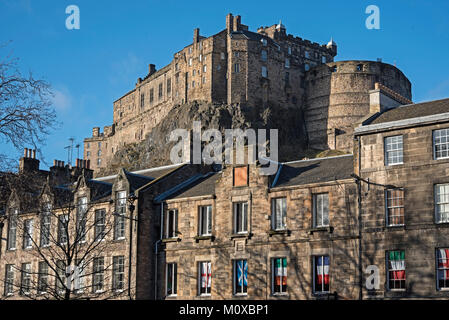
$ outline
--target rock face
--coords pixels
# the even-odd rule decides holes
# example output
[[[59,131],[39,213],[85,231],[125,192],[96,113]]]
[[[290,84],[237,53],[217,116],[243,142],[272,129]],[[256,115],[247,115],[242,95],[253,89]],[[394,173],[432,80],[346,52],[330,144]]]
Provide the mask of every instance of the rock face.
[[[302,111],[297,108],[288,108],[276,106],[260,107],[252,107],[238,104],[232,105],[192,102],[174,107],[167,117],[151,130],[143,142],[130,144],[114,154],[110,167],[97,171],[95,176],[100,176],[115,173],[121,167],[131,170],[137,170],[157,166],[170,164],[170,152],[175,143],[169,141],[170,132],[176,129],[192,130],[194,121],[201,121],[202,130],[211,129],[218,129],[224,135],[224,130],[238,128],[245,130],[249,128],[256,129],[278,129],[279,161],[297,160],[306,154],[307,138]]]

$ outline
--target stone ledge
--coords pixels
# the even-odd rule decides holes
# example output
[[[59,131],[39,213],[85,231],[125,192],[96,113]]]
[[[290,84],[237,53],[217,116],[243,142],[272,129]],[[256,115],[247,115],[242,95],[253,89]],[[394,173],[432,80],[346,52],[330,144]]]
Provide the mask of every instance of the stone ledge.
[[[202,240],[210,240],[212,242],[215,240],[215,236],[211,235],[207,235],[209,236],[195,236],[194,238],[196,243],[197,243]]]
[[[326,227],[313,228],[309,229],[308,232],[309,235],[313,235],[313,233],[318,232],[327,232],[331,234],[333,233],[334,229],[334,227],[330,226]]]

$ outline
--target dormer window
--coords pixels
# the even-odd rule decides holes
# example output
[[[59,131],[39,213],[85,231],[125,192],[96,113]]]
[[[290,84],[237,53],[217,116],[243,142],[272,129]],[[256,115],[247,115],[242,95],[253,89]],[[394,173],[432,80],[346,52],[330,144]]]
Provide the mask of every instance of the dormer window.
[[[15,250],[16,248],[17,229],[18,209],[12,209],[9,216],[8,231],[8,237],[7,246],[8,250]]]
[[[116,192],[116,198],[115,202],[116,206],[115,210],[114,227],[114,240],[121,240],[125,238],[125,223],[126,205],[127,195],[126,191],[120,191]]]
[[[88,207],[87,206],[87,197],[81,197],[78,199],[77,214],[77,224],[76,222],[77,230],[77,240],[83,242],[85,241],[86,231],[86,224]]]
[[[45,203],[47,204],[44,204],[41,216],[40,223],[40,245],[41,247],[45,247],[49,245],[50,243],[51,217],[51,213],[52,207],[50,203]]]

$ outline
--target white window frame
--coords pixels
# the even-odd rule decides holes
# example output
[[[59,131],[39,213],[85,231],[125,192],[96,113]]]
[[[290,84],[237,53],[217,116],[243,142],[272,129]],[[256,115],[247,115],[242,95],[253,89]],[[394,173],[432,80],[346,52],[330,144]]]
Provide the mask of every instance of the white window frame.
[[[267,68],[266,66],[262,66],[261,69],[261,73],[262,77],[267,78],[268,78],[268,73]]]
[[[287,295],[288,293],[288,261],[287,257],[273,257],[271,260],[271,291],[273,296],[278,296]],[[281,259],[281,265],[283,268],[283,261],[285,258],[287,264],[286,268],[287,274],[287,284],[285,289],[282,284],[282,280],[280,286],[280,291],[278,292],[275,291],[276,272],[277,268],[276,265],[276,261],[278,260]]]
[[[277,198],[273,198],[271,203],[272,213],[271,219],[272,225],[272,230],[277,231],[282,231],[287,229],[287,198],[285,197],[281,197]],[[279,201],[283,201],[283,205],[280,207],[286,209],[281,212],[278,212],[279,207],[277,205]],[[281,225],[278,225],[279,220],[278,217],[280,213],[281,215]]]
[[[406,260],[405,255],[405,250],[390,250],[386,252],[386,285],[388,290],[391,291],[404,291],[406,290],[407,282]],[[403,251],[404,253],[404,267],[405,277],[404,284],[405,288],[391,288],[390,285],[390,271],[392,271],[389,266],[390,265],[389,260],[390,262],[389,253],[394,251],[398,251],[399,252]]]
[[[248,260],[246,259],[235,259],[237,260],[233,260],[233,292],[234,296],[247,296],[248,294],[248,278],[247,281],[246,289],[243,285],[241,288],[241,292],[238,292],[237,290],[238,272],[238,262],[243,261],[246,263],[247,269],[248,267]],[[247,273],[247,279],[248,277],[248,271]]]
[[[100,293],[104,292],[105,285],[104,272],[105,272],[104,265],[104,257],[98,257],[93,259],[93,263],[92,282],[92,289],[94,293]]]
[[[113,290],[116,292],[123,292],[123,291],[125,287],[125,257],[123,256],[114,256],[113,259],[113,277],[112,282]]]
[[[199,261],[198,264],[198,295],[201,296],[211,296],[212,280],[212,262],[210,261]],[[206,286],[205,293],[201,292],[203,276],[202,278],[202,269],[204,264],[207,264],[207,268],[210,268],[211,272],[210,279],[210,283],[211,283],[210,287],[207,286],[208,274],[208,270],[206,270]]]
[[[165,288],[166,296],[169,297],[176,297],[177,295],[177,282],[178,284],[177,275],[177,264],[176,262],[166,263],[166,280],[165,284],[166,284]],[[172,288],[172,293],[168,293],[168,288],[169,280],[171,280]],[[171,277],[168,276],[170,275],[169,271],[171,267]]]
[[[400,165],[403,164],[403,159],[404,155],[403,148],[403,135],[398,135],[394,136],[384,137],[384,162],[386,166]],[[390,153],[394,154],[390,157]]]
[[[125,239],[126,235],[125,228],[126,230],[126,223],[125,218],[127,207],[127,192],[123,190],[116,192],[115,208],[114,223],[114,240],[121,240]]]
[[[434,130],[432,135],[433,137],[433,150],[434,160],[447,159],[449,158],[449,128],[443,128],[445,129]],[[439,151],[448,155],[444,156],[437,156],[437,151],[436,149],[437,145],[440,146],[445,146],[445,151]],[[437,139],[436,135],[438,134],[436,133],[441,133],[441,134],[438,138],[446,140],[446,142],[440,143],[442,142],[437,143]]]
[[[40,219],[40,246],[43,247],[48,247],[50,244],[51,221],[51,215],[52,207],[50,203],[45,203],[47,204],[44,204]]]
[[[328,294],[330,291],[330,256],[328,255],[319,255],[311,257],[313,258],[312,263],[313,261],[313,292],[315,295]],[[322,273],[323,278],[322,285],[321,284],[322,290],[317,292],[316,288],[317,270],[317,258],[321,258],[323,262],[323,271],[322,269],[323,275]],[[325,291],[324,288],[325,283],[324,276],[324,263],[325,257],[328,257],[329,261],[329,267],[328,265],[329,271],[328,270],[329,281],[329,290]]]
[[[44,261],[40,261],[38,265],[38,294],[46,294],[49,286],[48,279],[49,274],[48,273],[48,264]],[[44,282],[45,282],[45,290],[41,290],[41,283]]]
[[[20,295],[25,296],[30,294],[31,288],[31,279],[32,281],[31,272],[31,263],[22,263],[21,268],[21,278],[20,291]],[[24,289],[26,286],[27,290],[25,291]],[[25,287],[25,283],[27,284]]]
[[[436,248],[436,257],[435,255],[436,261],[436,282],[437,290],[440,291],[449,291],[449,276],[443,280],[447,282],[445,287],[441,287],[439,281],[439,276],[440,272],[447,274],[449,273],[449,265],[447,266],[448,267],[444,266],[441,268],[439,266],[439,259],[440,261],[439,254],[439,249],[448,250],[449,248]],[[449,255],[446,255],[445,259],[448,263],[449,261]]]
[[[13,209],[11,213],[10,212],[10,217],[8,223],[8,234],[7,245],[7,249],[11,251],[16,250],[17,242],[17,233],[18,213],[18,209]]]
[[[329,213],[330,211],[329,194],[327,193],[316,193],[318,194],[313,194],[313,227],[316,228],[322,228],[329,227],[330,225],[330,217]],[[323,197],[327,198],[327,211],[324,210],[325,207],[322,205],[321,208],[318,208],[318,197]],[[318,210],[321,210],[321,221],[318,221]],[[325,222],[327,216],[327,223],[325,223],[326,221]],[[323,204],[323,203],[324,198],[321,202]]]
[[[85,196],[78,198],[77,203],[78,201],[76,216],[76,229],[78,234],[77,237],[81,243],[85,242],[86,240],[86,236],[87,232],[86,228],[87,220],[88,205],[88,201],[86,196]]]
[[[212,214],[212,205],[206,205],[204,206],[199,206],[198,209],[199,213],[198,220],[198,235],[201,236],[211,236],[212,234],[212,225],[213,221]],[[204,215],[206,220],[205,224],[203,223],[204,217]],[[204,224],[205,225],[207,230],[203,230],[203,229]],[[206,212],[203,211],[205,210]]]
[[[69,218],[68,214],[63,214],[58,217],[58,233],[57,238],[58,236],[58,242],[60,245],[64,245],[67,244],[68,238],[68,233],[67,228],[68,230],[68,224]],[[64,239],[64,241],[60,241],[63,239]]]
[[[244,202],[234,202],[233,205],[233,226],[234,234],[247,234],[249,229],[249,207],[248,202],[242,201]],[[241,212],[240,214],[238,210],[240,208]],[[241,230],[238,230],[239,225]]]
[[[94,213],[95,218],[94,237],[95,241],[104,241],[105,239],[106,217],[106,210],[104,209],[96,209]]]
[[[405,224],[405,190],[402,188],[396,188],[392,189],[386,189],[385,192],[385,199],[386,221],[386,225],[389,227],[400,226],[404,226]],[[397,215],[390,215],[390,210],[394,212],[401,209],[402,208],[403,210],[403,217],[404,223],[400,224],[394,224],[389,221],[393,220],[390,218],[394,216],[399,216]],[[389,196],[389,192],[393,192],[395,191],[402,191],[402,196],[403,194],[402,201],[402,206],[399,205],[395,206],[391,204],[390,200],[401,199],[401,198],[390,198]]]
[[[14,279],[15,275],[14,270],[15,266],[11,264],[7,264],[5,267],[5,278],[4,295],[6,296],[10,296],[14,295]]]
[[[165,220],[166,224],[165,229],[165,237],[168,239],[173,239],[178,238],[178,232],[177,228],[178,218],[178,209],[174,208],[173,209],[169,209],[167,212],[167,216]],[[169,230],[171,225],[173,228],[173,230]]]
[[[32,219],[26,219],[28,220],[24,220],[23,225],[23,249],[31,249],[33,245],[33,241],[32,236],[33,238],[34,220]]]
[[[445,183],[447,184],[437,184],[434,186],[435,208],[435,223],[439,224],[444,223],[449,223],[449,183]],[[443,212],[445,214],[446,218],[447,219],[442,219],[441,215],[441,211],[439,211],[439,206],[444,206],[447,210]],[[444,199],[442,201],[441,196],[441,195],[438,191],[439,186],[440,187],[444,187],[444,189],[446,189],[442,195]]]

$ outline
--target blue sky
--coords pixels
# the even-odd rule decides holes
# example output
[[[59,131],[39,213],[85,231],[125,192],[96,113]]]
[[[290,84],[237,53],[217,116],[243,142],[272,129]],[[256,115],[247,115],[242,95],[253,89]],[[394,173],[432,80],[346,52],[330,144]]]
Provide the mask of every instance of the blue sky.
[[[260,26],[269,26],[282,20],[289,33],[315,42],[327,43],[332,36],[338,45],[339,53],[335,60],[363,59],[371,61],[381,57],[385,63],[397,64],[413,84],[413,98],[415,102],[449,97],[449,1],[427,1],[401,0],[393,1],[363,0],[337,1],[324,0],[316,1],[230,1],[223,2],[198,0],[192,1],[94,0],[0,0],[0,43],[13,40],[8,47],[20,61],[21,68],[49,81],[52,85],[55,93],[54,105],[61,127],[51,133],[42,149],[48,164],[54,159],[67,160],[66,147],[70,136],[80,143],[84,137],[91,137],[92,127],[112,124],[112,102],[133,88],[137,78],[146,75],[149,63],[155,63],[158,69],[169,63],[174,53],[192,41],[193,29],[199,27],[202,36],[209,36],[225,28],[225,17],[227,13],[240,14],[244,23],[254,31]],[[66,30],[66,7],[72,3],[80,8],[81,30]],[[367,5],[377,5],[380,9],[380,30],[368,30],[365,26]],[[22,153],[2,143],[0,152],[18,158]]]

